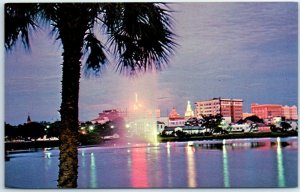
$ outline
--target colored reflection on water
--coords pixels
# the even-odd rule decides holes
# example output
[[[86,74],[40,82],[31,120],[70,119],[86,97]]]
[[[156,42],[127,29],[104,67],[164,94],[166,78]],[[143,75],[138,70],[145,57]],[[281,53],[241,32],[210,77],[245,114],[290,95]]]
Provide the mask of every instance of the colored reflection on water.
[[[224,187],[226,188],[230,187],[230,179],[229,174],[228,163],[228,159],[226,145],[223,145],[222,150],[223,148],[223,171],[224,183]]]
[[[85,159],[85,151],[83,150],[81,151],[81,155],[82,161],[81,159],[82,167],[85,168],[86,166],[85,162],[86,164]]]
[[[92,188],[96,188],[97,186],[97,170],[95,161],[95,157],[94,153],[91,153],[90,158],[90,187]]]
[[[49,150],[46,148],[44,148],[44,158],[46,162],[45,163],[45,169],[48,170],[51,168],[51,161],[52,163],[51,155],[51,151],[47,151]]]
[[[285,172],[283,162],[283,156],[282,151],[281,140],[278,136],[277,141],[277,163],[278,179],[278,187],[286,187],[285,182]]]
[[[195,188],[193,187],[206,188],[210,187],[217,188],[266,187],[298,187],[298,137],[292,137],[290,138],[272,138],[228,140],[208,141],[175,142],[165,143],[156,146],[147,144],[116,147],[88,147],[79,149],[79,165],[78,188],[182,188]],[[59,150],[46,150],[22,153],[14,153],[10,154],[10,161],[5,161],[5,186],[15,188],[56,188],[59,158]]]
[[[132,165],[131,154],[130,156],[131,150],[129,149],[127,149],[127,154],[128,152],[127,159],[127,166],[128,170],[132,170],[132,166],[130,165]]]
[[[172,179],[171,170],[172,172],[171,165],[171,149],[170,151],[171,146],[169,142],[168,141],[166,146],[167,150],[167,160],[166,164],[167,168],[167,178],[168,186],[171,187],[172,185]]]
[[[195,162],[195,157],[194,152],[195,154],[195,148],[191,146],[187,145],[186,150],[187,166],[188,185],[188,187],[194,188],[197,187],[196,173]]]
[[[147,171],[148,173],[147,167],[146,150],[147,149],[143,147],[141,148],[133,148],[131,151],[131,175],[131,179],[132,187],[135,188],[146,188],[149,186],[148,183]]]

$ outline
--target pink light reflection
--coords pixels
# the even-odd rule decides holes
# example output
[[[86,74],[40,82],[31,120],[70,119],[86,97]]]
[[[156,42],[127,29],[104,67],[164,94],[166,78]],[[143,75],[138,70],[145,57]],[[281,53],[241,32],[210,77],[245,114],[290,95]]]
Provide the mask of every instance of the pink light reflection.
[[[133,148],[131,153],[132,157],[132,167],[131,165],[132,173],[131,177],[132,187],[135,188],[148,188],[149,186],[148,182],[147,169],[146,150],[147,149],[143,147],[141,148]]]

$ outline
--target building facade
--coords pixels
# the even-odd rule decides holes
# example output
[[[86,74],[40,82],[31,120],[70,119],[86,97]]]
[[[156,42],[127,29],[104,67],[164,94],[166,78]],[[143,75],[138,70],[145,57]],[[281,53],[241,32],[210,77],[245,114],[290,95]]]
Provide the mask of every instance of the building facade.
[[[173,108],[170,113],[169,116],[169,121],[167,126],[170,127],[177,127],[184,126],[184,125],[186,121],[186,119],[185,118],[180,116],[177,112],[175,108]]]
[[[252,104],[251,105],[251,112],[260,118],[265,119],[271,119],[275,117],[285,117],[285,119],[290,120],[297,120],[298,118],[297,111],[297,107],[295,106],[291,106],[291,107],[286,105],[284,106],[277,104],[260,104],[254,103]]]
[[[243,100],[241,99],[230,99],[218,98],[214,98],[212,99],[203,101],[199,101],[195,103],[196,107],[195,111],[197,118],[201,118],[201,115],[214,115],[221,114],[223,117],[230,118],[232,122],[235,122],[243,118]]]
[[[251,105],[251,112],[260,118],[265,119],[272,119],[274,117],[279,117],[283,116],[283,113],[282,106],[277,104],[260,104],[254,103],[252,104]]]
[[[286,119],[291,120],[296,120],[298,119],[297,108],[294,104],[294,106],[288,106],[286,105],[282,107],[283,111],[283,115]]]
[[[122,117],[125,115],[119,111],[115,109],[111,109],[109,110],[105,110],[97,115],[100,115],[96,118],[90,121],[94,124],[96,123],[100,124],[103,124],[109,121],[112,121],[116,119],[117,118]]]

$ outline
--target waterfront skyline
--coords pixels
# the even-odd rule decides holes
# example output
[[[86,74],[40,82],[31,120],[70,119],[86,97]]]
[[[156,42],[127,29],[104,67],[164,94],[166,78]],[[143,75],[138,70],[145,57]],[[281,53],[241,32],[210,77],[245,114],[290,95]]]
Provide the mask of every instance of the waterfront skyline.
[[[297,3],[263,3],[259,2],[247,3],[175,3],[170,5],[174,11],[174,32],[178,35],[177,42],[180,46],[176,49],[176,53],[170,60],[170,65],[161,72],[133,79],[119,75],[113,71],[113,61],[100,78],[82,78],[80,84],[79,113],[79,120],[86,121],[97,117],[98,113],[106,109],[117,108],[125,108],[131,105],[130,101],[134,101],[135,92],[142,98],[154,100],[156,107],[161,109],[163,115],[175,107],[180,114],[184,113],[187,101],[195,102],[216,97],[229,98],[238,98],[244,100],[244,112],[250,112],[250,103],[270,103],[286,105],[297,105],[298,58]],[[62,52],[59,43],[53,43],[54,39],[49,37],[49,30],[43,30],[31,36],[32,51],[28,55],[19,45],[12,53],[5,53],[5,122],[13,124],[24,123],[29,112],[33,121],[54,121],[60,118],[58,112],[61,100],[60,91]]]

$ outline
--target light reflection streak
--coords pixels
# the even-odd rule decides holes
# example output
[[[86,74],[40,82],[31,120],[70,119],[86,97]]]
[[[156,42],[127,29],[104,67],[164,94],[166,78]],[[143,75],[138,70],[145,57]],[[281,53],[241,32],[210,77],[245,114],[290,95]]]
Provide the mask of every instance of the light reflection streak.
[[[83,149],[81,153],[82,159],[82,166],[84,169],[86,165],[85,164],[85,151]]]
[[[188,183],[188,187],[197,187],[196,175],[195,162],[195,158],[194,154],[195,150],[194,147],[192,147],[188,145],[187,144],[186,150],[187,156],[186,154],[187,160],[187,167]]]
[[[148,167],[152,167],[154,161],[156,165],[156,167],[155,167],[157,171],[153,174],[148,174],[150,179],[148,180],[153,181],[153,184],[149,183],[152,185],[150,186],[157,187],[162,186],[162,177],[163,179],[161,164],[161,158],[160,151],[158,150],[152,150],[152,155],[149,154],[151,153],[148,153],[147,162],[149,162],[148,165]]]
[[[91,153],[91,154],[90,158],[91,156],[90,169],[90,187],[92,188],[96,188],[97,186],[97,181],[96,170],[96,166],[94,153]]]
[[[47,162],[45,167],[46,171],[47,169],[48,171],[51,166],[51,152],[46,149],[48,148],[44,148],[44,157]]]
[[[146,150],[143,146],[142,148],[133,148],[131,152],[132,157],[131,160],[132,164],[131,165],[132,174],[131,177],[132,187],[135,188],[146,188],[149,186],[148,183],[148,179],[147,172],[148,174],[147,165],[146,154]]]
[[[128,148],[127,152],[128,154],[127,158],[127,162],[128,170],[131,170],[131,163],[132,165],[131,156],[130,152],[131,154],[131,152]]]
[[[171,155],[170,148],[171,146],[169,142],[168,141],[166,146],[167,148],[167,169],[168,185],[170,187],[172,187],[172,178],[171,173],[172,175],[171,170],[172,170],[171,167]]]
[[[46,158],[50,159],[51,157],[51,152],[47,150],[49,149],[45,148],[44,149],[44,156],[45,160]]]
[[[228,167],[228,161],[227,150],[225,145],[222,146],[223,152],[223,172],[224,182],[224,186],[225,188],[229,188],[230,186],[230,179]]]
[[[279,136],[277,139],[277,162],[278,178],[278,185],[279,187],[283,187],[287,186],[285,184],[285,179],[284,172],[285,172],[283,164],[283,159],[282,148],[280,138]]]

